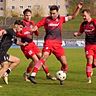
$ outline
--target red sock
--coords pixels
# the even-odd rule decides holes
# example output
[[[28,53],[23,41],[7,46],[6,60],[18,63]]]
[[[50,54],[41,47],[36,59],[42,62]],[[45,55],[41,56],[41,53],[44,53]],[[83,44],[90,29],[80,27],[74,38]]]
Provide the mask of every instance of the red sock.
[[[68,65],[66,64],[67,65],[63,65],[61,68],[61,70],[67,73],[68,71]]]
[[[32,72],[33,72],[37,73],[38,71],[45,62],[45,60],[41,59],[35,64],[35,65]]]
[[[88,64],[87,62],[86,69],[86,73],[87,77],[91,77],[92,68],[92,64]]]
[[[49,72],[49,71],[48,67],[44,65],[45,66],[42,66],[45,73],[48,74]]]

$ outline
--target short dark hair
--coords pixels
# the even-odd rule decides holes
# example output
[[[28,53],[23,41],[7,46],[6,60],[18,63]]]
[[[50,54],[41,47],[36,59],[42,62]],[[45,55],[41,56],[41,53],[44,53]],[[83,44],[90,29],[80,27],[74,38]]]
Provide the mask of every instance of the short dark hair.
[[[27,12],[28,12],[32,13],[33,12],[29,9],[25,9],[23,12],[24,16],[26,13]]]
[[[17,20],[14,22],[14,26],[15,24],[19,25],[22,25],[24,28],[25,26],[23,22],[24,21],[18,20]]]
[[[53,5],[50,7],[50,11],[54,10],[58,11],[59,9],[57,5]]]
[[[91,13],[90,9],[84,9],[83,8],[82,13],[86,12],[90,14]]]

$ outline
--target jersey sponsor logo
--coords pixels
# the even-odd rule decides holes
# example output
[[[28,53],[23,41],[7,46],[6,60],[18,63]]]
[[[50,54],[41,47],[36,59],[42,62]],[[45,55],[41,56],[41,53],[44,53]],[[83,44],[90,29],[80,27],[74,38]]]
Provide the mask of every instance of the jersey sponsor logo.
[[[55,27],[59,25],[59,23],[55,24],[54,23],[50,23],[49,25],[48,23],[48,26],[52,26],[53,27],[54,26]]]
[[[31,32],[28,31],[24,32],[25,35],[30,34],[30,33]]]
[[[94,31],[96,29],[92,28],[94,29],[85,29],[86,34],[88,31],[88,33]]]
[[[28,24],[30,25],[26,24],[25,27],[27,28],[28,27],[32,28],[34,26],[31,24],[32,25]]]

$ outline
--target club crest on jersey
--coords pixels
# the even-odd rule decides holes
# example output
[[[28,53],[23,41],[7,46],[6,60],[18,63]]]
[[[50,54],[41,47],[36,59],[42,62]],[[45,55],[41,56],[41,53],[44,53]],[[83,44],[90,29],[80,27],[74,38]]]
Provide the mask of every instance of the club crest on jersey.
[[[32,26],[34,25],[30,25],[30,28],[34,27]]]
[[[50,19],[46,19],[46,22],[50,22],[51,20]]]
[[[56,22],[58,22],[59,21],[57,17]]]

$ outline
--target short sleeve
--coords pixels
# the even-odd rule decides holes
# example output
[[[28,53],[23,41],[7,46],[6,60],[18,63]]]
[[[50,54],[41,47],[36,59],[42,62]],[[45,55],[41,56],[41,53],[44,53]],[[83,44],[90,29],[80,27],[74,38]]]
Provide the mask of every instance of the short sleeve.
[[[39,22],[38,21],[36,25],[39,29],[39,27],[44,26],[46,19],[47,18],[45,18],[41,19]]]
[[[84,29],[83,22],[80,26],[79,32],[82,33],[84,32]]]

